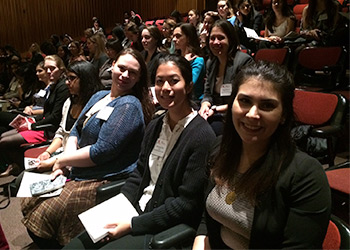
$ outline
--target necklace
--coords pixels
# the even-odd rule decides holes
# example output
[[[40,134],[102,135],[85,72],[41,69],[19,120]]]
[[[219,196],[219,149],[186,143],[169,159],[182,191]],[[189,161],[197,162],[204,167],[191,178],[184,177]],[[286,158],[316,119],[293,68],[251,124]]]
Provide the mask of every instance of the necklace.
[[[234,189],[233,191],[229,192],[226,196],[225,200],[226,204],[231,205],[236,199],[236,194]]]

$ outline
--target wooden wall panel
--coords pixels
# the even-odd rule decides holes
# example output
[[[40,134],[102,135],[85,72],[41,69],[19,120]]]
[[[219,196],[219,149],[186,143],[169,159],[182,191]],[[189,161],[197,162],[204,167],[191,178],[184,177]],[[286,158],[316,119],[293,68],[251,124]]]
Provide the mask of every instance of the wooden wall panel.
[[[144,21],[145,20],[156,17],[165,17],[169,15],[173,9],[177,9],[182,12],[186,12],[191,8],[204,9],[204,0],[105,0],[0,0],[0,45],[12,44],[19,52],[25,52],[34,41],[40,44],[49,38],[51,34],[57,34],[61,35],[67,33],[76,38],[81,37],[85,29],[92,26],[92,17],[97,16],[105,28],[110,27],[114,27],[115,23],[122,22],[123,18],[123,12],[133,9],[140,13]]]

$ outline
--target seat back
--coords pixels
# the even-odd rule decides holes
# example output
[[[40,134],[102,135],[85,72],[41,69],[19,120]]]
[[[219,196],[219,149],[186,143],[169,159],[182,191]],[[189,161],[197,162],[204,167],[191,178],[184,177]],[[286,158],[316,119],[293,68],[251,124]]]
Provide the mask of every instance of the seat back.
[[[145,22],[145,25],[148,26],[152,26],[154,22],[154,20],[149,20]]]
[[[327,250],[335,250],[340,249],[341,242],[341,238],[340,233],[337,227],[334,222],[330,220],[329,223],[327,231],[322,247],[322,249]]]
[[[256,52],[255,57],[254,56],[255,61],[259,61],[259,60],[271,62],[276,63],[280,65],[283,65],[286,61],[287,56],[289,51],[287,48],[281,48],[277,49],[260,49]]]
[[[155,24],[161,32],[162,29],[162,26],[164,22],[164,19],[159,19],[155,21]]]
[[[301,26],[300,25],[303,9],[309,4],[297,4],[293,7],[293,11],[297,21],[296,26],[297,27]]]
[[[305,91],[296,89],[295,92],[295,96],[293,102],[293,106],[294,110],[295,120],[303,124],[314,125],[322,125],[330,121],[338,105],[338,96],[335,94],[324,93]]]
[[[314,70],[324,70],[326,66],[327,67],[332,67],[337,65],[341,57],[342,49],[341,47],[307,47],[300,51],[298,58],[298,63],[303,67]]]

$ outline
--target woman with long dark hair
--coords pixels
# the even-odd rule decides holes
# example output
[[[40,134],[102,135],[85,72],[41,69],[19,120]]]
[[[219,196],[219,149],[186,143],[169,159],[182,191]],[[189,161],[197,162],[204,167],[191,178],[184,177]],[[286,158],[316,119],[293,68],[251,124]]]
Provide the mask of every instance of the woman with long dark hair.
[[[188,23],[184,23],[175,28],[173,35],[173,40],[175,45],[175,49],[177,50],[179,54],[186,58],[191,64],[192,70],[192,79],[194,90],[194,101],[199,103],[203,96],[204,87],[205,67],[205,63],[204,59],[201,55],[201,52],[199,40],[196,30],[194,26]]]
[[[283,40],[283,37],[290,32],[295,30],[296,19],[293,13],[288,5],[286,0],[272,0],[271,3],[271,10],[269,11],[265,20],[265,30],[264,37],[270,41],[268,42],[260,42],[259,46],[260,48],[269,47],[272,45],[280,44]]]
[[[212,123],[218,135],[222,129],[222,115],[226,112],[228,103],[234,84],[234,78],[235,76],[243,65],[247,64],[254,60],[248,55],[238,50],[239,42],[238,35],[233,26],[228,21],[220,19],[215,22],[212,27],[209,35],[209,39],[210,56],[207,62],[206,68],[207,72],[206,76],[206,80],[204,88],[204,95],[199,113],[204,119],[210,118],[208,122]]]
[[[242,68],[235,79],[231,99],[228,105],[225,127],[219,152],[213,160],[213,164],[210,173],[210,184],[207,192],[205,216],[198,232],[193,249],[281,249],[286,248],[321,249],[330,219],[331,207],[330,189],[322,165],[315,159],[296,149],[290,134],[293,121],[293,109],[294,87],[293,77],[288,70],[277,65],[264,62],[257,62]]]

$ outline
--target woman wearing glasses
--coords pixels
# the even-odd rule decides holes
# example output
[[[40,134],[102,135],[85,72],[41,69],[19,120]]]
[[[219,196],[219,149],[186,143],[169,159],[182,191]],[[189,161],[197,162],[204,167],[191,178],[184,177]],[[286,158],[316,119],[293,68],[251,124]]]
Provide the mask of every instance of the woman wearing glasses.
[[[55,157],[50,158],[59,148],[63,147],[64,150],[70,132],[76,120],[84,107],[93,94],[95,93],[103,87],[94,73],[94,69],[92,64],[86,61],[78,61],[68,65],[67,72],[66,85],[67,85],[70,93],[70,97],[64,103],[62,111],[62,118],[58,129],[52,142],[45,152],[39,155],[40,162],[37,168],[41,171],[51,169],[55,162]]]

